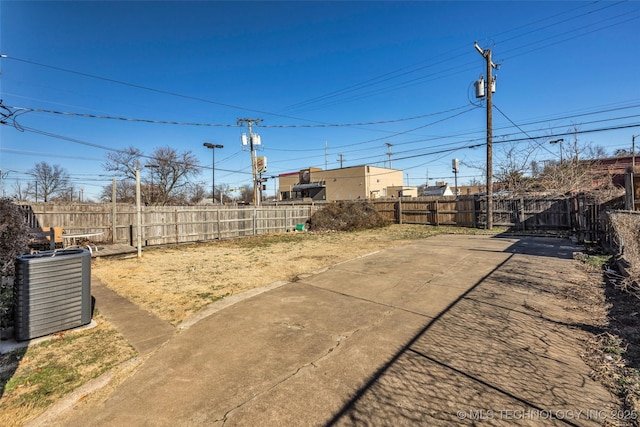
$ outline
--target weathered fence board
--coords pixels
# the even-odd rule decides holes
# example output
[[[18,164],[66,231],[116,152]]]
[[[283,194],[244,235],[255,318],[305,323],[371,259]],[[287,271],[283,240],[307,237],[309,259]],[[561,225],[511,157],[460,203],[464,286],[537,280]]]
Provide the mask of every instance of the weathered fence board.
[[[174,244],[249,236],[292,230],[299,224],[305,224],[322,204],[305,204],[252,207],[224,206],[145,206],[141,208],[142,228],[142,241],[144,245]],[[581,241],[596,241],[603,237],[601,218],[604,209],[614,209],[625,203],[622,197],[603,205],[584,195],[567,197],[494,197],[493,222],[495,226],[504,226],[519,230],[560,230],[575,231]],[[135,205],[117,204],[114,211],[112,204],[78,204],[60,205],[49,203],[34,203],[22,206],[29,224],[32,228],[62,226],[66,233],[103,233],[95,242],[135,244],[137,216]],[[436,225],[454,225],[466,227],[483,228],[486,223],[486,197],[474,196],[382,199],[372,201],[377,211],[386,219],[394,223]]]
[[[291,230],[298,224],[307,222],[318,207],[314,205],[297,205],[293,206],[236,207],[216,206],[141,206],[142,240],[144,245],[176,244],[247,236]],[[77,204],[61,205],[49,203],[35,203],[26,205],[21,205],[29,226],[33,228],[56,226],[62,226],[65,233],[104,233],[93,240],[99,243],[125,243],[135,245],[137,217],[136,207],[128,204],[118,204],[116,208],[115,225],[113,221],[113,206],[109,204]],[[112,235],[115,228],[116,236]]]

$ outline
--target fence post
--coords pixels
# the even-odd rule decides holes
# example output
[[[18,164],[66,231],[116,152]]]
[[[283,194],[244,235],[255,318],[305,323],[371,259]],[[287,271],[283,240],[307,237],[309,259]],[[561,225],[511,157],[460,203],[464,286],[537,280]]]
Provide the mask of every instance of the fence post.
[[[524,216],[524,199],[525,198],[521,197],[518,200],[518,205],[519,203],[518,210],[518,220],[522,226],[522,230],[525,230],[526,228]]]
[[[217,215],[216,216],[217,222],[216,220],[217,226],[217,234],[218,240],[221,240],[221,226],[220,213],[220,209],[217,209],[216,212]]]
[[[116,221],[117,213],[117,209],[116,204],[117,206],[116,191],[116,180],[117,179],[113,178],[112,185],[112,225],[111,223],[112,231],[112,244],[116,244],[116,227],[117,223]]]
[[[175,230],[176,244],[179,244],[179,233],[178,214],[178,209],[176,208],[174,208],[174,214]]]
[[[50,234],[50,250],[55,250],[55,232],[54,227],[50,227],[49,236]]]
[[[434,209],[435,207],[435,212],[436,226],[439,226],[439,205],[438,200],[435,200],[435,204]]]
[[[288,214],[287,206],[284,206],[284,230],[287,231],[288,231],[289,227],[288,229],[287,212]]]
[[[624,175],[625,179],[625,210],[634,210],[635,206],[634,205],[634,177],[633,170],[631,167],[626,170]]]
[[[398,225],[403,223],[402,214],[402,199],[400,198],[398,198],[398,202],[396,204],[396,211]]]
[[[478,222],[476,205],[478,202],[478,196],[473,196],[473,201],[472,206],[473,204],[472,213],[472,224],[473,228],[478,228]]]
[[[257,210],[255,207],[253,210],[253,235],[256,236],[257,236]]]

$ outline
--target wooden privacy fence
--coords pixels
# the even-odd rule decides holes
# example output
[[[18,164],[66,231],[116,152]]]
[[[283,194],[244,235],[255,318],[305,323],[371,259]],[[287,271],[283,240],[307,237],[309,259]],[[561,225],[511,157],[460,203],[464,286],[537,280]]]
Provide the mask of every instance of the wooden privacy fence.
[[[493,225],[524,231],[551,230],[558,231],[562,230],[576,232],[581,241],[599,241],[605,232],[602,215],[605,210],[619,208],[625,201],[621,198],[615,199],[603,204],[586,195],[581,194],[576,196],[560,197],[522,196],[518,197],[493,197]],[[449,225],[478,228],[483,228],[486,224],[486,216],[487,196],[462,196],[461,197],[421,198],[407,198],[380,200],[373,201],[374,207],[387,219],[396,223],[437,225]]]
[[[145,206],[141,207],[142,237],[143,245],[176,244],[248,236],[291,230],[298,224],[303,224],[317,211],[317,205],[303,205],[270,206],[256,207],[198,206]],[[32,228],[59,226],[63,227],[65,233],[103,233],[91,240],[100,243],[122,243],[135,245],[137,233],[137,212],[135,206],[127,204],[85,204],[69,204],[34,203],[21,205],[27,219],[28,225]]]
[[[464,196],[463,197],[419,198],[377,201],[373,202],[377,210],[388,219],[398,223],[440,225],[453,225],[469,227],[483,227],[486,223],[486,211],[487,197]],[[545,228],[563,229],[573,227],[572,198],[509,197],[493,197],[493,223],[497,226],[505,226],[525,230]]]
[[[144,245],[174,244],[249,236],[292,230],[299,224],[304,224],[324,204],[312,203],[291,205],[248,207],[218,206],[144,206],[141,211],[142,227],[142,241]],[[566,197],[544,197],[536,196],[514,197],[493,197],[493,225],[509,227],[515,230],[528,231],[547,230],[575,232],[581,241],[599,241],[604,238],[603,213],[609,209],[619,209],[625,204],[622,198],[602,204],[585,195]],[[101,236],[91,239],[99,243],[121,243],[136,244],[137,228],[136,206],[126,204],[69,204],[34,203],[22,206],[30,226],[34,228],[60,226],[64,228],[65,233],[102,233]],[[446,225],[480,228],[485,228],[487,197],[477,196],[381,199],[372,202],[378,212],[391,222],[405,224]]]

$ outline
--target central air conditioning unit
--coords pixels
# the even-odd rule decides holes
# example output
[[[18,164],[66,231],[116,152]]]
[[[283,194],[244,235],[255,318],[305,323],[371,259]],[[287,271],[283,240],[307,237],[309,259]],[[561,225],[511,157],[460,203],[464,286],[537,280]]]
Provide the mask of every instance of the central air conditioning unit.
[[[16,296],[15,317],[15,337],[19,342],[90,324],[92,314],[91,291],[91,259],[90,252],[84,249],[73,249],[75,250],[49,251],[17,257],[16,262],[16,277],[14,291]]]

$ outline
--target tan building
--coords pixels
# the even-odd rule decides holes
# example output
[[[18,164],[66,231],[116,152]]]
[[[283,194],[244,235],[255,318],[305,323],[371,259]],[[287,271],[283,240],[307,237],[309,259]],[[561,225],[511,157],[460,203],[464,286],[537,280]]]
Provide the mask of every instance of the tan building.
[[[401,170],[397,170],[372,166],[364,165],[337,169],[325,170],[318,168],[309,168],[296,172],[279,175],[279,200],[306,199],[329,201],[344,200],[369,199],[397,196],[391,189],[403,186],[403,174]]]
[[[395,187],[387,187],[387,197],[418,197],[418,188],[414,186],[399,186]]]

